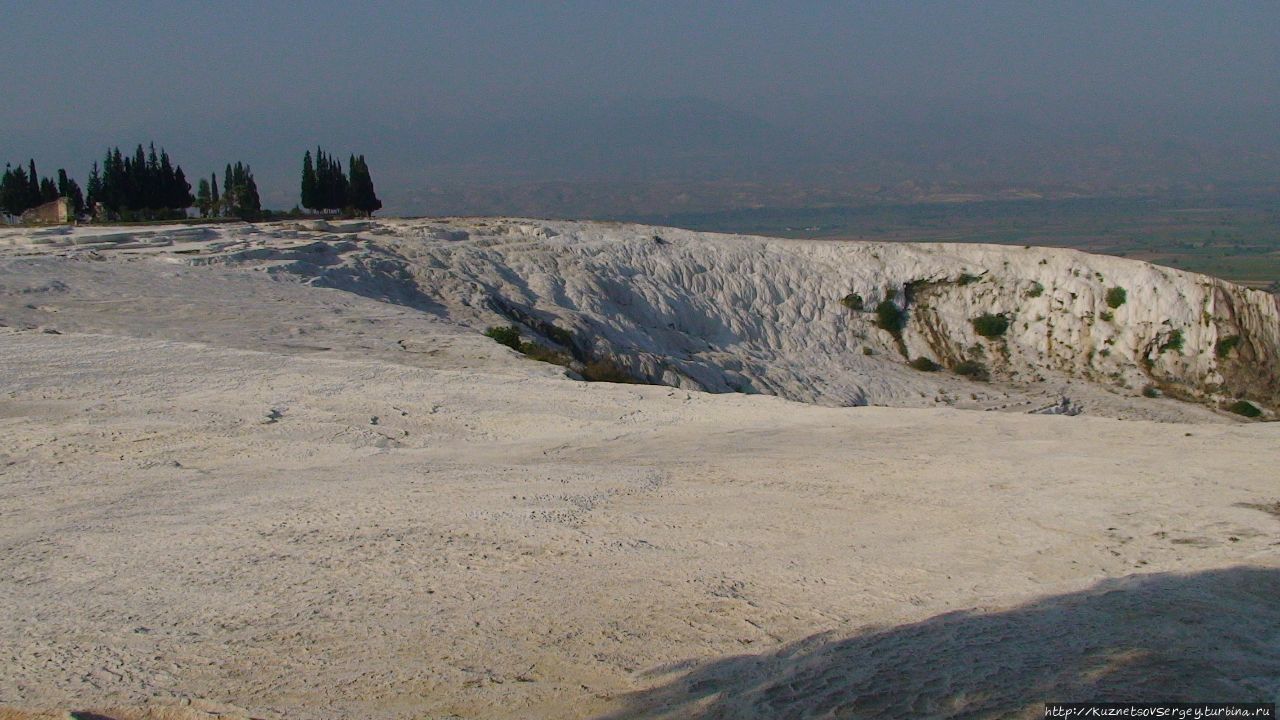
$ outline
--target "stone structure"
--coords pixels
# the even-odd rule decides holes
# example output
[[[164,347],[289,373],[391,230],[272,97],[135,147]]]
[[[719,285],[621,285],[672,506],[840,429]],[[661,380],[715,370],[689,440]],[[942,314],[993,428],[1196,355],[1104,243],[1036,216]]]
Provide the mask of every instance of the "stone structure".
[[[60,197],[54,200],[29,209],[22,213],[21,219],[23,223],[32,224],[66,224],[74,221],[74,211],[70,198]]]

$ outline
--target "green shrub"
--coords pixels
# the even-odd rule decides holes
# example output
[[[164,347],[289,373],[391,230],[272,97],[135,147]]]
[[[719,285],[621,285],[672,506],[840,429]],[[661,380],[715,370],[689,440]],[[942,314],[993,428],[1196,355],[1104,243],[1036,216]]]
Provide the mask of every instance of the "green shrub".
[[[1109,311],[1103,311],[1098,314],[1100,319],[1106,322],[1111,322],[1113,319],[1113,313]]]
[[[927,372],[933,372],[939,370],[940,366],[929,358],[921,356],[913,360],[909,363],[910,367],[917,370]]]
[[[1169,336],[1167,340],[1160,346],[1159,351],[1163,352],[1171,350],[1179,352],[1183,349],[1184,342],[1182,333],[1180,329],[1175,329]]]
[[[975,331],[980,335],[987,338],[996,338],[1002,336],[1007,330],[1009,326],[1009,319],[1003,314],[993,314],[987,313],[971,320]]]
[[[564,366],[569,366],[572,361],[572,357],[563,352],[558,351],[533,342],[522,342],[517,349],[531,359],[543,362]]]
[[[1230,335],[1218,340],[1215,344],[1215,354],[1219,359],[1226,358],[1239,343],[1240,339],[1240,335]]]
[[[565,347],[572,347],[573,341],[573,336],[572,332],[564,328],[549,323],[543,329],[544,334],[553,341]]]
[[[1157,398],[1161,396],[1160,392],[1154,385],[1148,384],[1142,388],[1142,396],[1149,398]]]
[[[976,361],[970,360],[965,360],[955,365],[952,369],[956,374],[976,380],[986,380],[990,377],[986,366]]]
[[[1227,407],[1230,412],[1249,418],[1256,418],[1262,415],[1261,410],[1251,403],[1245,400],[1239,400]]]
[[[971,284],[980,280],[981,278],[966,272],[961,274],[958,280],[958,285],[963,286]]]
[[[510,326],[497,326],[488,328],[484,334],[499,343],[518,351],[521,351],[521,345],[520,332],[517,326],[512,325]]]
[[[1127,293],[1125,289],[1119,286],[1108,289],[1105,297],[1107,305],[1113,309],[1116,309],[1125,304],[1127,300]]]
[[[844,306],[855,311],[862,311],[864,308],[864,300],[860,294],[852,293],[846,296],[840,301]]]
[[[907,325],[907,314],[891,301],[886,299],[878,304],[876,308],[876,327],[888,331],[896,335]]]
[[[1025,295],[1030,298],[1036,298],[1041,296],[1044,291],[1043,285],[1037,281],[1033,281],[1032,285]]]
[[[624,368],[610,359],[601,359],[586,363],[581,374],[587,381],[596,382],[606,382],[636,384],[640,382]]]

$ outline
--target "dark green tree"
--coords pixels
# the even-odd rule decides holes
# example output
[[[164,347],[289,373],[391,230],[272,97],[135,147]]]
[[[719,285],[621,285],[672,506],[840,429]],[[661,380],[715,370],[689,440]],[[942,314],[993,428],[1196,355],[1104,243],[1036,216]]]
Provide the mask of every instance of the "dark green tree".
[[[82,215],[85,211],[86,206],[83,192],[77,182],[73,179],[68,179],[67,190],[65,196],[69,198],[71,202],[73,212],[78,217]]]
[[[208,218],[212,204],[211,199],[210,185],[208,180],[201,178],[198,184],[195,203],[201,218]]]
[[[341,211],[350,207],[349,188],[350,183],[342,168],[341,163],[327,155],[321,148],[317,148],[315,163],[316,186],[315,203],[314,208],[323,211]]]
[[[149,195],[148,162],[143,146],[139,144],[136,149],[131,164],[127,166],[130,179],[128,187],[129,192],[126,201],[126,205],[129,210],[138,211],[146,209]]]
[[[257,186],[250,167],[238,161],[234,166],[228,164],[224,178],[224,184],[221,204],[224,215],[250,221],[258,219],[261,215],[261,204]],[[216,177],[215,186],[211,191],[216,190]]]
[[[301,182],[301,203],[303,207],[314,210],[318,209],[317,198],[317,179],[310,152],[309,150],[304,153],[304,157]]]
[[[230,216],[234,214],[234,209],[236,205],[235,190],[232,173],[232,167],[229,162],[225,167],[223,178],[223,196],[222,207],[224,216]]]
[[[129,192],[128,188],[129,178],[120,149],[116,147],[108,155],[104,164],[104,200],[109,213],[113,216],[118,215],[125,207]]]
[[[150,143],[146,166],[141,175],[142,179],[142,191],[140,201],[141,207],[150,211],[149,216],[166,207],[165,196],[165,181],[154,143]]]
[[[38,174],[33,159],[29,159],[28,182],[27,207],[30,208],[41,204],[42,191]]]
[[[367,164],[363,155],[356,157],[352,157],[349,161],[350,183],[350,204],[356,210],[370,216],[382,207],[382,203],[376,194]]]
[[[94,162],[91,171],[87,184],[86,208],[90,216],[95,216],[97,211],[97,203],[101,200],[102,192],[102,181],[97,161]]]
[[[170,208],[177,210],[184,210],[192,206],[194,199],[191,193],[191,188],[190,183],[186,180],[185,173],[180,165],[175,168],[172,181],[171,202]]]
[[[131,156],[122,155],[118,147],[109,149],[103,158],[100,173],[96,165],[90,179],[89,198],[92,212],[97,212],[97,203],[101,203],[107,218],[148,219],[182,217],[194,201],[190,186],[180,165],[175,165],[164,148],[157,149],[151,142],[146,151],[140,143]]]
[[[245,178],[245,194],[242,206],[245,211],[245,215],[246,219],[257,218],[261,213],[261,203],[259,194],[254,177],[250,169],[246,165]]]
[[[49,178],[45,178],[40,181],[40,204],[50,202],[60,197],[57,186],[53,180]]]
[[[340,161],[332,159],[330,168],[331,182],[331,194],[329,206],[337,212],[345,210],[350,205],[349,196],[349,184]]]
[[[21,166],[15,169],[6,164],[5,171],[0,181],[0,211],[11,216],[17,216],[27,209],[27,197],[29,190],[29,186],[26,175]]]
[[[156,186],[154,202],[162,208],[180,208],[187,207],[186,198],[191,190],[189,184],[184,190],[178,187],[175,170],[166,152],[161,148],[158,171],[158,177],[153,180]]]

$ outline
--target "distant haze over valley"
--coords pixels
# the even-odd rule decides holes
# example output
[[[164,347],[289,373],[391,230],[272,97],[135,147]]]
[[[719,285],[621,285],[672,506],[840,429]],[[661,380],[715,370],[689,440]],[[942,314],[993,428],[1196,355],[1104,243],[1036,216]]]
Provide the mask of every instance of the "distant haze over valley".
[[[41,168],[64,167],[81,182],[105,147],[154,141],[179,157],[192,177],[205,176],[231,158],[244,158],[256,172],[264,206],[285,210],[298,202],[299,156],[317,145],[358,148],[367,156],[388,214],[507,214],[616,217],[741,209],[1047,195],[1158,193],[1212,185],[1266,183],[1280,179],[1279,7],[1274,4],[1097,3],[1082,7],[1021,4],[804,7],[758,2],[719,7],[656,3],[638,7],[582,2],[553,7],[424,3],[370,10],[319,1],[303,12],[283,6],[109,8],[70,2],[55,12],[19,7],[6,11],[7,42],[0,55],[10,73],[0,120],[0,160],[15,163],[34,157]]]
[[[422,117],[398,124],[391,118],[332,118],[307,136],[340,138],[339,145],[365,148],[390,214],[515,214],[600,217],[711,211],[755,207],[1144,193],[1201,188],[1207,185],[1268,183],[1280,178],[1280,139],[1263,132],[1267,114],[1233,119],[1229,133],[1196,135],[1172,118],[1142,126],[1134,123],[1079,126],[931,107],[908,117],[870,102],[868,111],[846,116],[833,112],[775,123],[715,101],[685,96],[677,99],[612,103],[602,107],[514,108],[492,117]],[[298,156],[309,146],[289,119],[258,124],[210,123],[207,127],[139,128],[111,133],[68,131],[52,138],[37,130],[11,132],[6,138],[47,166],[69,166],[75,175],[114,138],[159,138],[191,167],[219,167],[222,157],[213,148],[239,146],[239,156],[252,158],[265,206],[284,209],[298,202]]]

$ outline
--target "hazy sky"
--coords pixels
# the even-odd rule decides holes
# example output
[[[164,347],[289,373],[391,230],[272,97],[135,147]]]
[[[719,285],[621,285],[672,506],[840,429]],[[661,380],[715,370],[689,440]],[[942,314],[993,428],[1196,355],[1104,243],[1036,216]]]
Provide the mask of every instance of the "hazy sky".
[[[929,128],[951,127],[938,152],[984,152],[983,127],[1024,128],[1027,142],[1048,141],[1076,129],[1273,146],[1280,104],[1280,2],[880,2],[336,2],[46,2],[0,2],[0,160],[15,161],[34,155],[45,173],[63,164],[81,179],[106,143],[125,145],[155,139],[195,176],[238,158],[255,165],[263,190],[279,206],[296,193],[291,173],[303,149],[320,143],[340,154],[364,152],[373,168],[404,182],[607,175],[640,166],[651,175],[681,163],[727,173],[755,159],[753,143],[775,146],[770,162],[824,154],[823,142],[856,145],[856,137],[878,132],[876,145],[930,145]],[[712,158],[704,152],[709,137],[726,139]]]

